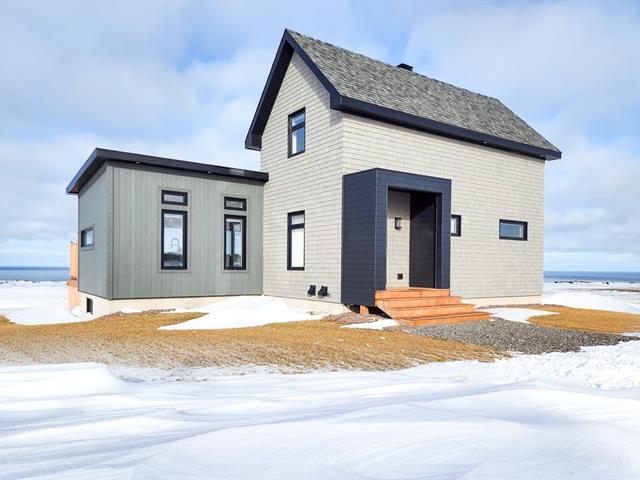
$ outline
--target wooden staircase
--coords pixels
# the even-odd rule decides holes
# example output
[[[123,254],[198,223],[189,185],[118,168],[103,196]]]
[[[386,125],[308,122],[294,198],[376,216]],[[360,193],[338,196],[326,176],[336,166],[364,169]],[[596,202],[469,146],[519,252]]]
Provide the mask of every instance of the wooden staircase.
[[[463,304],[461,297],[451,296],[449,290],[443,289],[415,288],[405,288],[389,289],[376,292],[375,296],[376,306],[401,324],[412,326],[423,326],[432,324],[453,323],[486,320],[491,317],[488,313],[476,311],[474,304]]]

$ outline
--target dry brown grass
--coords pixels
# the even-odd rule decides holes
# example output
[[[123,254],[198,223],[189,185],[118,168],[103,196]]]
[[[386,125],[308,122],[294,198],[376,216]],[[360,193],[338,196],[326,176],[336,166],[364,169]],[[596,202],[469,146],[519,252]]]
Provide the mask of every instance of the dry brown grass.
[[[429,362],[469,359],[488,361],[505,354],[480,346],[416,336],[400,331],[372,331],[353,329],[342,329],[336,321],[313,321],[273,324],[260,327],[224,330],[158,330],[159,326],[179,323],[200,316],[200,314],[165,314],[157,312],[146,312],[137,314],[116,314],[86,322],[54,325],[17,326],[0,316],[0,363],[36,363],[99,362],[111,365],[151,367],[166,369],[181,367],[215,367],[263,366],[281,368],[288,371],[304,371],[316,368],[377,370],[398,369]]]
[[[547,311],[556,312],[558,315],[548,315],[530,318],[528,322],[543,326],[575,330],[605,333],[619,334],[624,333],[636,333],[640,332],[640,315],[606,311],[573,308],[560,306],[542,305],[527,306],[527,307]]]

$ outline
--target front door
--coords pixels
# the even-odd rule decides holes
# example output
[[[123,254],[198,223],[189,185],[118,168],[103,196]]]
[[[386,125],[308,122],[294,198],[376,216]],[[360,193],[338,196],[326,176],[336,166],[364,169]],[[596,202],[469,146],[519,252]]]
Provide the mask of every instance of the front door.
[[[437,233],[438,213],[437,203],[438,195],[426,192],[411,192],[411,217],[409,259],[409,285],[413,287],[430,288],[436,288],[436,270],[437,264],[436,257],[438,237]]]

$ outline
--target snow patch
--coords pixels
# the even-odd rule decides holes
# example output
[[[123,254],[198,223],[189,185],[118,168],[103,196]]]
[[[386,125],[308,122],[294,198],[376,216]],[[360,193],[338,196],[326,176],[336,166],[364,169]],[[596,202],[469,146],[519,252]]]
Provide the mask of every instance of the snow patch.
[[[191,309],[177,309],[170,313],[178,312],[183,313],[192,312],[207,313],[202,317],[174,325],[158,327],[165,330],[229,329],[253,327],[276,323],[310,320],[318,320],[330,314],[326,313],[308,312],[305,310],[289,307],[283,299],[263,296],[240,296],[227,299],[208,305]]]
[[[372,322],[364,323],[357,323],[353,324],[343,325],[342,328],[362,329],[375,330],[383,330],[384,328],[398,326],[398,322],[394,320],[390,319],[383,319]]]
[[[520,323],[529,323],[528,319],[535,316],[552,315],[557,313],[533,309],[521,308],[493,308],[491,309],[484,309],[485,312],[491,313],[493,317]]]
[[[608,296],[593,293],[574,291],[566,291],[543,296],[541,303],[549,305],[557,305],[578,308],[637,314],[640,314],[640,307]]]

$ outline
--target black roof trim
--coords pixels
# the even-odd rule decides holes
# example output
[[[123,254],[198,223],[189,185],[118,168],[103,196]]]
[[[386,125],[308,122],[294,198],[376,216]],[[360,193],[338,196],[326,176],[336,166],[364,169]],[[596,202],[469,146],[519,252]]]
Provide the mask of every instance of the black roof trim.
[[[293,37],[287,28],[284,33],[245,141],[245,148],[260,151],[262,142],[262,136],[269,116],[273,107],[289,63],[294,51],[298,54],[330,94],[330,108],[424,131],[438,135],[488,146],[547,160],[561,159],[562,152],[526,144],[410,114],[366,102],[341,95]]]
[[[518,153],[548,160],[552,160],[561,158],[561,152],[525,144],[518,142],[444,123],[365,102],[352,98],[341,96],[340,103],[335,109],[395,124],[417,129],[442,136]]]
[[[66,194],[78,194],[81,189],[102,166],[107,161],[166,168],[184,171],[194,172],[264,182],[268,181],[268,173],[213,165],[199,163],[168,158],[99,148],[96,148],[85,162],[66,188]]]

